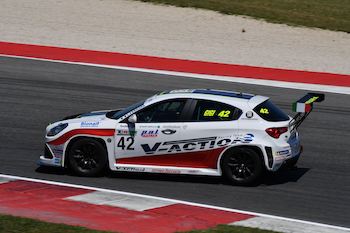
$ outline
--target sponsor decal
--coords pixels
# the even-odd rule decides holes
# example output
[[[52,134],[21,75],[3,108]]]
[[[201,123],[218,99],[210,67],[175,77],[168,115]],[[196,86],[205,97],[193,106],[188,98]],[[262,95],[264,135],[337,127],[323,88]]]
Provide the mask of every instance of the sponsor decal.
[[[132,136],[136,135],[136,132],[138,131],[130,130],[123,129],[121,130],[117,130],[117,135],[122,135],[127,136],[132,135]]]
[[[211,137],[191,139],[174,141],[158,142],[152,145],[148,144],[140,144],[146,154],[153,154],[157,152],[164,153],[164,152],[168,153],[179,152],[193,151],[206,150],[215,148],[224,147],[238,143],[251,143],[254,139],[254,135],[249,133],[242,137],[237,137],[234,139],[230,136],[225,138],[221,137]]]
[[[161,132],[166,135],[170,135],[176,133],[176,130],[168,129],[164,129],[166,130],[162,130]]]
[[[254,135],[250,133],[246,134],[246,135],[242,137],[242,136],[237,137],[233,140],[237,143],[239,142],[244,143],[249,143],[253,141],[254,139]]]
[[[159,173],[174,174],[181,174],[181,171],[177,170],[169,169],[161,169],[155,168],[157,169],[151,169],[151,172],[155,173]]]
[[[152,145],[146,144],[141,144],[141,146],[146,154],[153,154],[157,152],[160,152],[165,153],[163,152],[171,153],[176,152],[206,150],[211,149],[217,147],[224,147],[233,144],[237,143],[238,142],[229,138],[208,137],[206,138],[200,138],[174,141],[158,142],[151,146]]]
[[[61,158],[54,158],[54,164],[59,164],[60,166],[61,162]]]
[[[138,127],[141,129],[158,129],[161,127],[158,125],[142,125]]]
[[[165,125],[163,126],[162,127],[162,128],[167,129],[179,129],[182,127],[178,125]]]
[[[116,170],[118,171],[122,171],[137,172],[144,172],[145,170],[145,168],[128,167],[127,167],[116,167]]]
[[[280,155],[286,155],[290,154],[290,151],[288,150],[284,150],[282,151],[278,151],[277,154]]]
[[[244,143],[248,143],[253,141],[254,139],[254,135],[250,133],[246,134],[242,139],[243,144]]]
[[[59,148],[52,148],[52,153],[53,153],[55,157],[61,157],[63,153],[63,149]]]
[[[54,157],[60,159],[61,159],[63,154],[63,146],[61,145],[58,146],[50,145],[51,152],[52,152]]]
[[[82,122],[81,122],[80,126],[83,127],[98,127],[100,123],[99,121],[92,122],[84,121]]]
[[[159,132],[158,128],[157,130],[144,130],[141,132],[141,136],[144,137],[157,137]]]

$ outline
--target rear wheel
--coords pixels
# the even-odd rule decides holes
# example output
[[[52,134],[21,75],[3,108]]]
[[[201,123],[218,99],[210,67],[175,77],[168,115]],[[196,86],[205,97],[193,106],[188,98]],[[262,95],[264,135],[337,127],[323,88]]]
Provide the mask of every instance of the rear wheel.
[[[263,164],[262,160],[257,152],[250,148],[234,148],[227,151],[224,156],[221,164],[222,168],[223,175],[232,183],[238,185],[250,185],[256,183],[262,175],[264,170],[263,168]]]
[[[76,174],[82,176],[96,176],[101,174],[105,170],[108,161],[107,157],[107,153],[103,145],[99,142],[93,139],[89,138],[84,138],[74,142],[74,143],[70,148],[68,152],[68,158],[69,168]]]

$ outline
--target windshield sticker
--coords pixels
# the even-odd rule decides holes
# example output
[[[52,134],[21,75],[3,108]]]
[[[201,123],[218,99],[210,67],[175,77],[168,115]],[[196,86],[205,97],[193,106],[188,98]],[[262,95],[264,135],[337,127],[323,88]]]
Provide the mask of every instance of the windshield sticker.
[[[206,116],[211,117],[215,115],[216,110],[206,110],[203,115],[204,116]]]
[[[269,114],[269,110],[266,108],[261,108],[260,111],[261,114]]]
[[[141,109],[146,105],[142,105],[138,107],[133,110],[132,110],[124,115],[125,116],[120,117],[119,119],[123,120],[124,119],[128,117]]]
[[[224,110],[222,111],[217,115],[220,117],[224,118],[229,117],[229,116],[231,112],[231,111],[228,110]]]

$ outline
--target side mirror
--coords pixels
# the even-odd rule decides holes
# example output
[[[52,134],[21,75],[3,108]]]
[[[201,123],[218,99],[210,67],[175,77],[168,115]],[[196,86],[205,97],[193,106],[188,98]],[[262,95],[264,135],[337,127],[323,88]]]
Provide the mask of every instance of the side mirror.
[[[132,114],[128,119],[128,122],[131,123],[135,124],[137,122],[137,118],[136,114]]]

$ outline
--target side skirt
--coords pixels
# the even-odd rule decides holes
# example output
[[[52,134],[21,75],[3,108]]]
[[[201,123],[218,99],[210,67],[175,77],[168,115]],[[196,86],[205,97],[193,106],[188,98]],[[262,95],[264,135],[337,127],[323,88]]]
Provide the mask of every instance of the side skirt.
[[[221,174],[217,169],[199,168],[178,167],[168,166],[158,166],[127,164],[117,164],[115,163],[113,168],[112,169],[112,170],[117,171],[140,172],[151,173],[155,173],[176,174],[183,174],[200,175],[217,176],[221,176]]]

